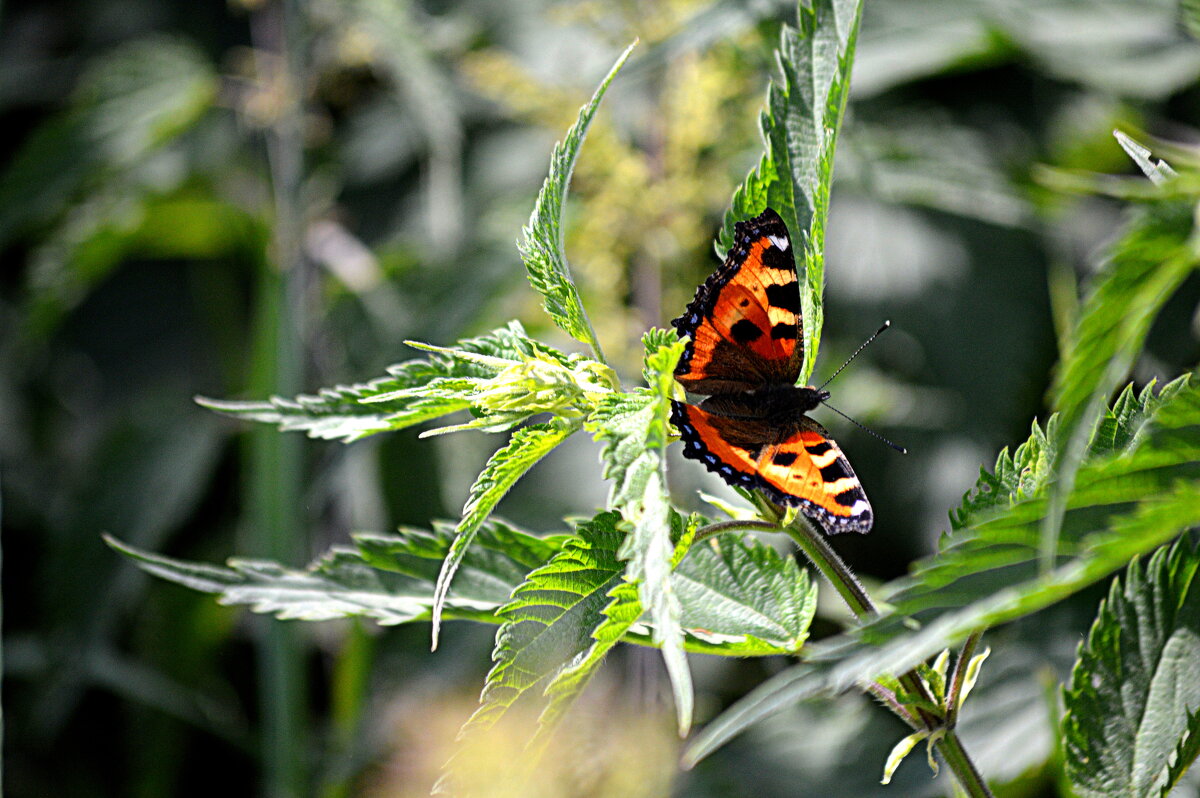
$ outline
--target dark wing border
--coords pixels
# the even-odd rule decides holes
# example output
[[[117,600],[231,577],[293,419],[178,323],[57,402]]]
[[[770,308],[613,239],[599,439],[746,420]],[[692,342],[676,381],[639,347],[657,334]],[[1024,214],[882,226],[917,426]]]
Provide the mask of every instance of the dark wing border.
[[[693,338],[696,330],[711,314],[717,302],[722,289],[738,273],[745,263],[752,245],[764,236],[776,236],[788,241],[787,256],[792,259],[792,270],[798,282],[799,277],[794,260],[794,248],[786,224],[774,210],[768,207],[759,216],[736,223],[734,233],[734,244],[727,254],[725,261],[698,287],[694,296],[682,315],[672,320],[671,324],[677,331],[678,336]],[[689,373],[694,352],[690,339],[674,371],[677,376]],[[793,360],[803,360],[803,331],[799,328]],[[797,325],[803,326],[802,314],[797,312]]]
[[[874,512],[855,472],[836,443],[818,423],[806,417],[804,429],[820,432],[839,453],[839,462],[858,483],[856,499],[860,498],[867,503],[867,511],[857,516],[834,515],[820,504],[803,497],[783,492],[756,472],[745,472],[735,468],[713,453],[687,415],[687,408],[696,406],[672,399],[671,421],[680,432],[684,457],[702,463],[709,472],[715,473],[732,486],[763,492],[775,505],[796,508],[820,527],[828,535],[852,532],[866,534],[872,529]],[[801,430],[797,429],[785,437],[789,438]]]

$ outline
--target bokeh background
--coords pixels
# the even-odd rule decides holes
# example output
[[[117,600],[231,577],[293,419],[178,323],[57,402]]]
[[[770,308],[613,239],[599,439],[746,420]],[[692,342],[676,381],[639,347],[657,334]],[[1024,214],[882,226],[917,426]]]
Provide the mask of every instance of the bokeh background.
[[[3,491],[4,779],[10,796],[426,795],[487,673],[494,629],[453,623],[432,655],[426,625],[384,630],[358,623],[279,624],[146,577],[103,545],[101,532],[176,557],[219,562],[230,556],[270,556],[298,567],[356,529],[383,530],[457,516],[475,474],[499,439],[478,434],[419,441],[415,430],[345,446],[239,426],[196,407],[191,397],[255,398],[365,380],[413,354],[404,339],[446,344],[519,318],[532,333],[569,345],[541,313],[513,245],[547,169],[550,150],[620,50],[637,36],[642,42],[606,99],[574,175],[566,248],[602,343],[630,385],[638,378],[641,331],[675,317],[717,261],[711,244],[731,192],[762,152],[755,128],[782,20],[794,20],[795,4],[781,0],[287,0],[20,0],[0,7],[0,477]],[[1045,168],[1132,173],[1111,129],[1196,142],[1200,53],[1173,0],[867,0],[828,233],[826,329],[817,379],[830,371],[887,317],[894,327],[832,385],[835,405],[911,449],[903,458],[827,412],[823,417],[853,461],[878,513],[873,533],[836,544],[870,582],[897,577],[947,529],[946,515],[1000,449],[1023,441],[1043,402],[1061,333],[1123,210],[1110,200],[1065,195],[1046,187]],[[689,774],[676,773],[662,669],[653,651],[618,651],[578,715],[538,795],[875,796],[885,753],[904,730],[861,696],[799,707],[764,724]],[[1096,595],[988,635],[996,651],[964,720],[970,749],[1009,795],[1055,795],[1054,688],[1094,610]],[[564,515],[591,513],[605,501],[594,445],[580,436],[539,466],[501,505],[500,514],[534,531],[560,531]],[[1193,277],[1157,323],[1135,379],[1175,376],[1198,358]],[[701,717],[712,715],[787,662],[694,659]],[[681,505],[702,508],[695,490],[723,491],[692,464],[676,461],[671,480]],[[887,795],[944,794],[917,755],[902,767]],[[516,747],[480,757],[482,771],[520,756]],[[840,620],[831,602],[815,631],[828,634]]]

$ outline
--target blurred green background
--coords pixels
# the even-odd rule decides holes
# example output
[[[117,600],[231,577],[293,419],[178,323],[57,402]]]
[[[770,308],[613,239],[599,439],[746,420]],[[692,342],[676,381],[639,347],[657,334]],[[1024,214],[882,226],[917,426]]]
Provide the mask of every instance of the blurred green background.
[[[519,318],[531,332],[566,347],[526,283],[514,242],[545,174],[550,150],[621,48],[637,36],[642,42],[607,98],[575,172],[566,247],[605,351],[636,382],[641,331],[675,317],[716,262],[711,243],[731,192],[762,151],[755,129],[781,21],[794,19],[795,5],[781,0],[547,1],[425,0],[25,0],[0,8],[0,253],[0,455],[3,519],[5,785],[10,796],[426,795],[488,670],[494,629],[452,624],[432,655],[425,624],[384,631],[366,624],[278,624],[147,577],[102,545],[101,533],[188,560],[267,555],[299,566],[350,533],[456,517],[473,477],[499,439],[462,435],[418,442],[415,430],[345,447],[232,424],[195,406],[191,397],[253,398],[369,379],[412,354],[404,339],[445,344]],[[868,580],[892,579],[933,547],[947,514],[1001,447],[1023,441],[1042,407],[1059,335],[1123,210],[1110,200],[1058,195],[1036,182],[1040,167],[1133,173],[1111,129],[1196,143],[1200,52],[1172,0],[867,0],[828,233],[826,330],[819,379],[887,317],[894,328],[832,385],[835,405],[911,449],[902,458],[830,414],[821,417],[848,452],[877,509],[873,533],[835,543]],[[775,717],[689,774],[676,774],[660,663],[652,651],[619,651],[590,705],[589,789],[555,795],[875,796],[884,757],[903,727],[857,695]],[[1095,609],[1096,594],[988,635],[995,653],[964,718],[966,740],[982,769],[1015,795],[1056,795],[1052,693]],[[535,531],[560,530],[563,515],[593,513],[606,496],[593,445],[581,437],[558,450],[504,501],[499,513]],[[1198,359],[1195,277],[1159,319],[1135,379],[1172,378]],[[786,663],[695,658],[700,716],[709,716]],[[944,794],[948,787],[912,756],[886,795]],[[700,508],[695,489],[729,495],[693,464],[676,461],[671,479],[681,505]],[[839,616],[830,608],[816,630],[832,631]]]

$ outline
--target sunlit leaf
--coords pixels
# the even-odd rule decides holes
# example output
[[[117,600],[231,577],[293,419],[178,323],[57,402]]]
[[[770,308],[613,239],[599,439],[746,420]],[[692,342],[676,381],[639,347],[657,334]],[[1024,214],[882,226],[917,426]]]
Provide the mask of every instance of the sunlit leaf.
[[[278,425],[282,431],[305,431],[310,437],[350,442],[382,432],[402,429],[474,407],[486,417],[478,425],[494,431],[510,428],[536,412],[546,412],[562,402],[563,387],[576,387],[579,394],[589,390],[607,390],[607,377],[596,373],[597,365],[578,356],[568,356],[528,337],[520,324],[515,321],[484,336],[460,341],[452,348],[434,348],[429,358],[409,360],[389,367],[387,376],[362,384],[322,389],[317,395],[301,395],[291,399],[274,397],[268,401],[232,401],[197,398],[199,404],[242,419]],[[527,366],[532,360],[543,364],[562,379],[549,386],[515,386],[526,400],[542,388],[552,393],[551,406],[523,406],[487,416],[488,390],[494,387],[493,379]]]
[[[1188,718],[1185,729],[1176,748],[1169,757],[1170,764],[1166,776],[1162,781],[1162,786],[1158,798],[1167,798],[1172,789],[1179,784],[1181,780],[1200,755],[1200,709],[1196,709]]]
[[[452,530],[440,526],[433,531],[403,529],[399,535],[357,534],[355,548],[335,547],[305,569],[294,569],[269,561],[233,559],[225,567],[183,561],[140,550],[109,537],[107,543],[149,573],[199,591],[217,594],[222,604],[249,606],[254,612],[269,613],[281,619],[323,620],[355,616],[372,618],[381,624],[390,625],[430,619],[436,571],[451,545]],[[492,615],[523,578],[532,561],[544,561],[556,548],[556,541],[538,539],[501,522],[486,522],[461,566],[460,574],[446,602],[445,616],[494,622]]]
[[[1075,789],[1083,796],[1146,796],[1166,793],[1171,756],[1177,753],[1194,714],[1200,710],[1200,682],[1194,672],[1200,660],[1200,580],[1196,579],[1200,555],[1194,542],[1185,540],[1156,552],[1144,566],[1133,561],[1123,578],[1114,579],[1081,652],[1064,698],[1066,712],[1062,723],[1067,772]]]
[[[802,698],[841,692],[880,674],[905,672],[971,633],[1034,613],[1108,576],[1132,560],[1200,524],[1200,390],[1195,385],[1174,386],[1142,430],[1134,434],[1131,449],[1107,453],[1084,464],[1068,502],[1055,568],[1046,573],[1039,568],[1040,546],[1039,528],[1047,510],[1046,490],[1004,504],[996,503],[960,516],[963,526],[942,539],[939,555],[918,563],[912,575],[889,586],[890,613],[851,634],[807,646],[808,661],[771,678],[702,731],[689,750],[687,762],[697,761],[749,725]]]
[[[599,344],[571,275],[563,244],[563,216],[571,175],[582,144],[599,105],[608,87],[631,53],[633,44],[622,53],[589,102],[581,109],[578,119],[552,153],[549,173],[537,198],[533,212],[519,244],[530,282],[543,298],[545,308],[557,325],[577,340],[588,344],[597,358],[603,360]]]
[[[781,555],[773,548],[752,538],[723,536],[693,546],[675,569],[673,583],[682,605],[682,624],[689,634],[716,642],[733,642],[744,655],[796,653],[805,643],[816,607],[817,587],[792,557]]]
[[[783,29],[778,54],[781,77],[771,83],[760,122],[766,152],[735,193],[718,241],[719,255],[732,247],[734,225],[770,207],[777,211],[788,227],[797,250],[797,267],[800,274],[805,360],[799,381],[806,382],[814,366],[823,323],[824,249],[835,146],[847,100],[861,5],[858,0],[815,0],[811,5],[797,4],[799,30],[786,25]]]
[[[539,424],[521,428],[513,434],[508,444],[493,454],[472,487],[454,542],[444,561],[435,586],[432,623],[432,647],[437,647],[442,609],[449,594],[450,585],[456,571],[481,526],[501,499],[528,470],[577,429],[578,425],[560,424]]]
[[[665,447],[673,431],[669,419],[674,380],[673,372],[685,344],[680,340],[650,352],[644,366],[650,388],[630,394],[613,394],[601,400],[586,426],[603,445],[601,454],[605,477],[612,481],[608,507],[619,510],[628,525],[628,534],[618,555],[627,562],[627,577],[638,584],[639,598],[652,627],[654,643],[661,646],[675,696],[678,722],[682,734],[690,726],[693,698],[690,673],[684,653],[680,602],[671,581],[675,545],[671,538],[671,507],[665,479]]]
[[[466,735],[491,726],[521,695],[567,668],[582,653],[595,648],[594,632],[611,619],[605,614],[614,600],[610,594],[622,584],[623,567],[616,554],[623,536],[617,513],[605,513],[576,527],[576,534],[553,559],[529,574],[527,580],[514,591],[510,600],[497,613],[504,621],[497,633],[493,667],[488,676],[479,708],[463,728]],[[628,628],[618,630],[617,638]],[[635,619],[640,609],[634,606]]]

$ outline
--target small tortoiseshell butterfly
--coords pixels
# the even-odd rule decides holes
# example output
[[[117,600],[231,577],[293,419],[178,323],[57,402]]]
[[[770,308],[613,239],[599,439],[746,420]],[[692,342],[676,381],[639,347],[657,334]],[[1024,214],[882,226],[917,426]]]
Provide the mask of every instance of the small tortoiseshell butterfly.
[[[700,461],[731,485],[761,491],[776,504],[797,508],[829,534],[870,531],[873,512],[855,472],[825,429],[806,415],[831,395],[827,391],[796,385],[803,363],[802,319],[796,267],[788,230],[780,217],[768,207],[760,216],[735,225],[734,243],[724,262],[699,288],[683,315],[671,322],[681,337],[690,337],[674,375],[688,392],[708,397],[696,405],[673,401],[672,420],[681,433],[685,457]]]

